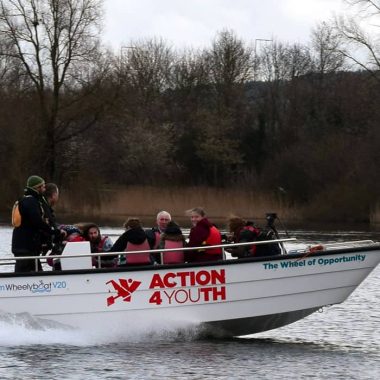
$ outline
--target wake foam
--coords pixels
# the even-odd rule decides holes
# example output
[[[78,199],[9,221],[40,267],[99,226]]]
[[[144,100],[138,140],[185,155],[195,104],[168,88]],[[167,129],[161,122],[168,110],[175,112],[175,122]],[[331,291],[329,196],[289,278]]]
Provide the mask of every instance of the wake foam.
[[[125,323],[107,324],[107,319],[92,321],[86,326],[79,329],[54,321],[33,316],[28,313],[19,313],[13,314],[0,311],[0,345],[4,346],[49,345],[90,346],[118,343],[164,341],[190,341],[199,339],[204,337],[205,333],[205,329],[201,326],[183,322],[179,323],[170,322],[158,324],[148,320],[140,320],[133,323]]]
[[[17,346],[24,345],[47,344],[76,344],[80,345],[83,339],[79,332],[71,328],[60,323],[32,316],[28,313],[21,313],[11,314],[13,313],[0,312],[0,344],[3,346]]]

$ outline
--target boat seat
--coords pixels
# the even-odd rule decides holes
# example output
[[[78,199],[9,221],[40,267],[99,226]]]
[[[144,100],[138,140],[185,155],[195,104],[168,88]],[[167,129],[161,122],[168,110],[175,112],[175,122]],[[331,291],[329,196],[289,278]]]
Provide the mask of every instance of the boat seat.
[[[87,269],[92,269],[92,260],[91,256],[84,256],[82,257],[64,258],[60,259],[61,265],[62,270]],[[77,242],[69,242],[66,244],[62,254],[63,257],[72,255],[91,254],[90,242],[86,241],[79,241]]]
[[[185,260],[184,255],[184,251],[179,250],[177,251],[166,251],[161,253],[161,260],[162,264],[171,264],[184,263]],[[165,240],[165,244],[164,248],[167,249],[172,249],[182,248],[185,246],[184,245],[183,241],[175,241]]]
[[[147,239],[141,244],[134,244],[130,242],[127,243],[125,259],[126,259],[125,265],[148,265],[152,264],[152,260],[150,252],[141,252],[128,253],[128,251],[149,251],[150,247]]]

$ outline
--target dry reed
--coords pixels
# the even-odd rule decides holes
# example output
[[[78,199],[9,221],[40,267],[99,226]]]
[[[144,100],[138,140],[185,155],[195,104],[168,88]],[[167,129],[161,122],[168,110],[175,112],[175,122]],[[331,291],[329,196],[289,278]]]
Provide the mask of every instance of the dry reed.
[[[204,207],[209,217],[215,220],[224,220],[231,215],[237,215],[255,220],[264,218],[266,212],[277,212],[282,218],[291,219],[297,219],[297,212],[283,204],[273,196],[257,193],[247,190],[211,188],[207,187],[175,188],[137,187],[119,189],[108,189],[97,192],[96,202],[84,199],[79,200],[63,192],[57,211],[62,213],[79,215],[88,219],[109,219],[120,220],[130,216],[135,216],[151,218],[161,210],[168,210],[174,218],[180,221],[185,219],[185,210],[198,206]]]
[[[370,223],[372,224],[376,224],[380,223],[380,203],[377,203],[373,209],[371,210],[370,215]]]

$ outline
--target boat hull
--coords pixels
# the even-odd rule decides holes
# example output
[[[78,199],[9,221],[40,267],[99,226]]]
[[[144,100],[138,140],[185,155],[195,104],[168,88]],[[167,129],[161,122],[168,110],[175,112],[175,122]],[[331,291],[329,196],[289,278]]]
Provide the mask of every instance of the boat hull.
[[[28,313],[34,316],[78,328],[106,325],[120,331],[124,328],[149,330],[161,326],[167,329],[196,328],[202,332],[216,336],[231,336],[252,334],[280,327],[301,319],[324,306],[343,302],[378,264],[380,257],[379,246],[330,252],[322,252],[308,256],[299,254],[263,259],[228,260],[223,262],[189,265],[144,267],[123,269],[76,270],[67,271],[35,273],[28,275],[0,274],[0,310],[10,313]]]

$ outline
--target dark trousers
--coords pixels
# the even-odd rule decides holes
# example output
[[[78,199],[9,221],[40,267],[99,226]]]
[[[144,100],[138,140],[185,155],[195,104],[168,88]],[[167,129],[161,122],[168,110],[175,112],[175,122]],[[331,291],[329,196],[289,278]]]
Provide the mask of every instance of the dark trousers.
[[[36,260],[34,259],[25,259],[21,260],[16,260],[15,267],[15,271],[16,273],[27,272],[35,272],[36,270]],[[23,253],[25,254],[14,254],[15,257],[22,256],[36,256],[39,254],[33,253],[27,253],[29,254]],[[37,271],[42,271],[42,266],[40,260],[37,260]]]

